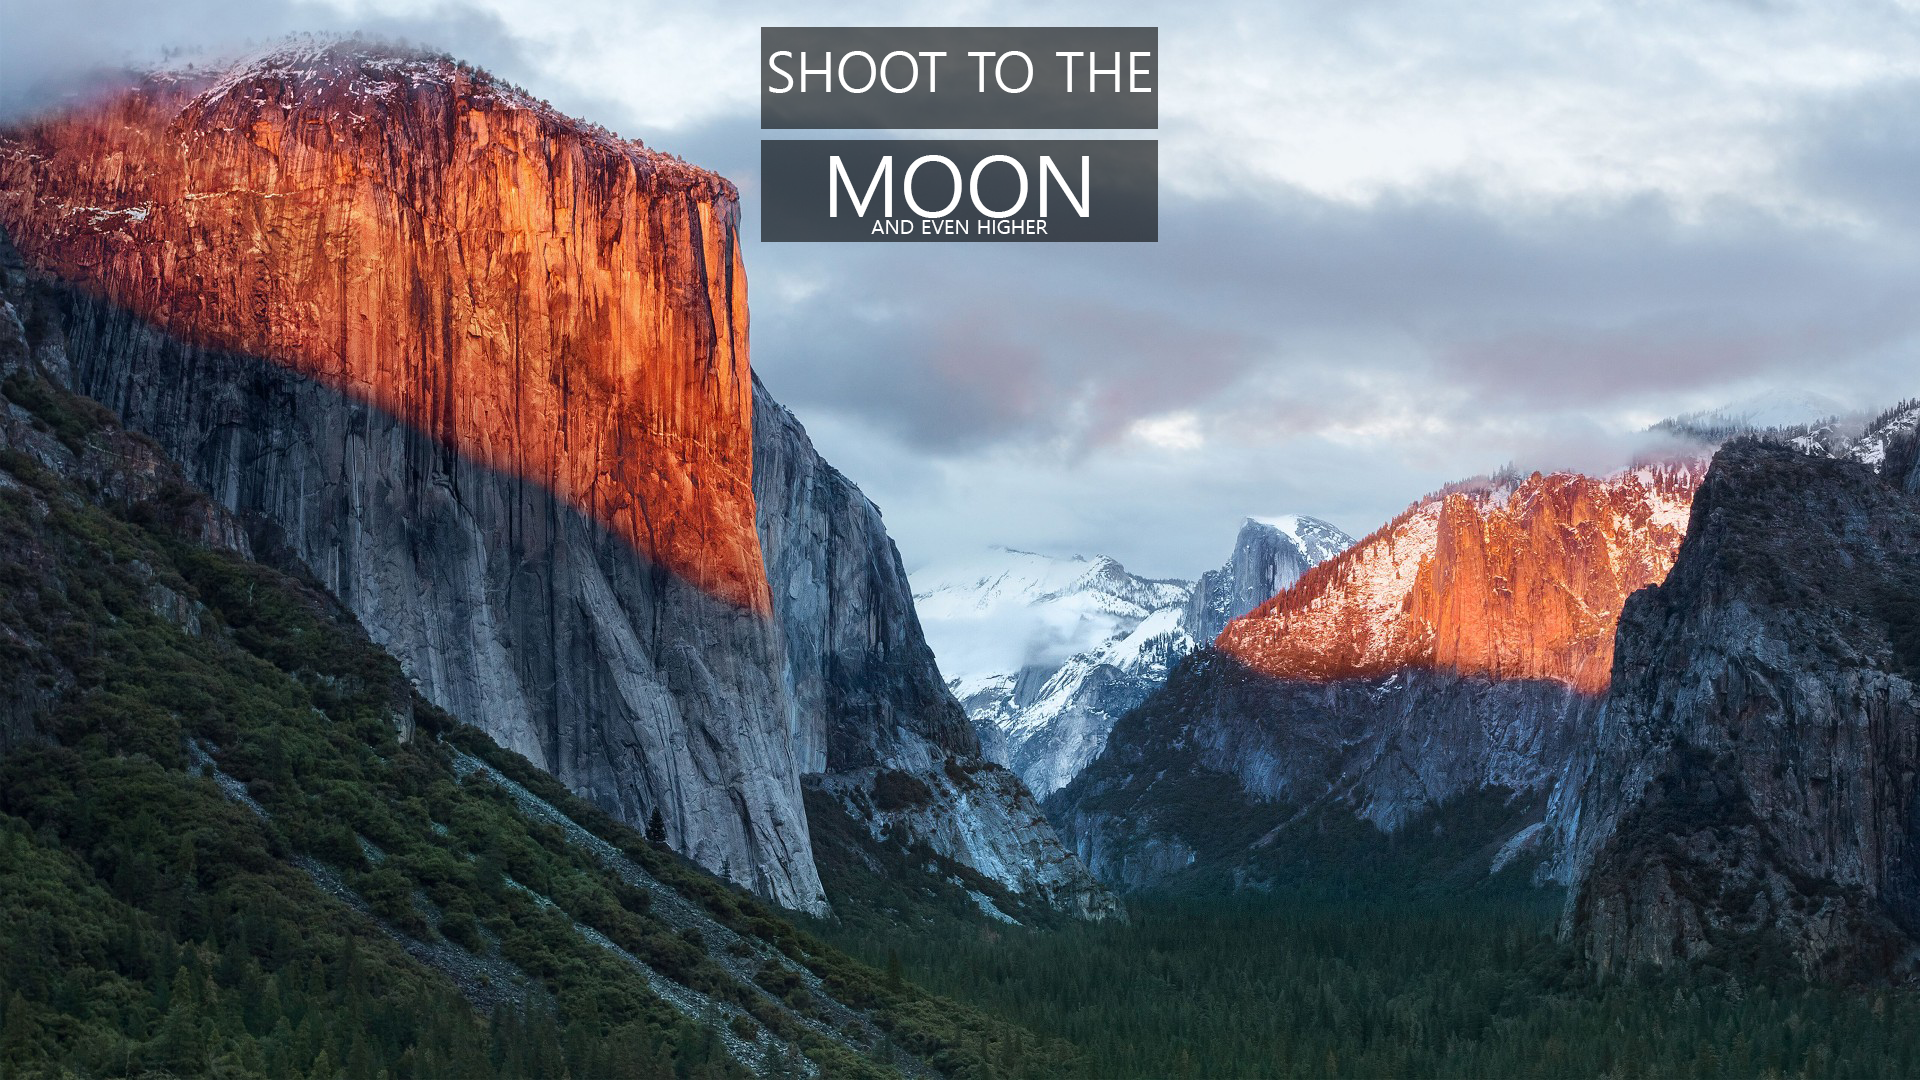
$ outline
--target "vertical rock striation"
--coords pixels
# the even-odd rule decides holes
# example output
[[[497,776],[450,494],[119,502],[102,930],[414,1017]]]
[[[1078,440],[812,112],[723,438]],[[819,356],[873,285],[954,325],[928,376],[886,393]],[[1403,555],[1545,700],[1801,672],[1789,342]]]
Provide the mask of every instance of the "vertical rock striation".
[[[1563,473],[1471,481],[1425,499],[1373,534],[1303,573],[1291,586],[1227,625],[1210,652],[1193,657],[1158,694],[1115,727],[1105,754],[1046,805],[1064,837],[1103,882],[1138,888],[1194,867],[1228,872],[1238,881],[1290,825],[1331,809],[1391,834],[1418,817],[1480,792],[1500,792],[1514,810],[1489,821],[1477,873],[1505,868],[1525,856],[1537,879],[1566,880],[1546,819],[1550,808],[1567,801],[1565,775],[1584,753],[1607,680],[1615,623],[1629,593],[1664,577],[1685,532],[1687,508],[1703,465],[1646,466],[1605,478]]]
[[[978,756],[980,745],[962,709],[944,684],[922,632],[901,560],[877,509],[852,482],[818,455],[800,422],[754,381],[754,478],[758,526],[775,614],[786,645],[785,677],[795,710],[795,743],[804,773],[836,772],[910,759],[923,768],[944,755]]]
[[[1426,499],[1225,629],[1217,646],[1251,668],[1278,678],[1325,679],[1380,676],[1408,668],[1422,668],[1510,679],[1551,679],[1593,694],[1606,688],[1616,620],[1628,594],[1664,578],[1684,534],[1689,501],[1703,469],[1697,465],[1646,466],[1606,478],[1560,473],[1472,484]]]
[[[1920,958],[1920,692],[1920,504],[1909,489],[1913,444],[1892,447],[1882,476],[1865,465],[1815,458],[1784,447],[1747,441],[1721,450],[1695,500],[1687,538],[1666,583],[1635,595],[1621,620],[1612,689],[1598,725],[1595,752],[1561,818],[1580,886],[1568,913],[1569,927],[1603,971],[1767,945],[1807,975],[1844,978],[1911,977]]]
[[[923,635],[907,576],[878,510],[852,482],[820,458],[799,422],[755,382],[754,481],[773,610],[783,635],[794,741],[809,779],[875,837],[895,833],[1050,906],[1088,915],[1105,914],[1112,902],[1067,852],[1018,777],[982,759],[979,739],[958,701],[947,688]]]
[[[1460,797],[1495,788],[1525,802],[1529,818],[1489,837],[1480,875],[1535,851],[1545,806],[1559,786],[1561,772],[1585,741],[1598,700],[1551,680],[1509,680],[1415,669],[1376,679],[1280,680],[1252,670],[1222,652],[1209,649],[1187,660],[1154,698],[1116,724],[1104,754],[1046,805],[1062,836],[1101,881],[1126,889],[1148,888],[1192,867],[1239,876],[1292,823],[1329,808],[1390,833]]]
[[[1212,643],[1231,621],[1251,612],[1293,584],[1314,567],[1352,546],[1353,539],[1327,522],[1304,516],[1287,516],[1273,519],[1245,519],[1228,560],[1220,569],[1203,574],[1196,584],[1186,612],[1186,626],[1196,643]]]
[[[802,808],[786,687],[754,519],[750,377],[735,190],[722,179],[575,122],[460,64],[412,52],[335,44],[275,49],[220,73],[154,75],[108,101],[0,132],[0,221],[34,270],[63,286],[72,383],[154,437],[224,504],[262,522],[397,655],[425,694],[631,822],[661,808],[675,846],[789,907],[823,906]]]

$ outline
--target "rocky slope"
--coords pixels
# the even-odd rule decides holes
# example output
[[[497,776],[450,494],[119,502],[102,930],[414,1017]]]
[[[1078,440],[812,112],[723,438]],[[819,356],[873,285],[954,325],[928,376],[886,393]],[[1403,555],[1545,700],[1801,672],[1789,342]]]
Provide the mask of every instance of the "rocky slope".
[[[1186,626],[1196,642],[1212,643],[1231,621],[1247,614],[1295,582],[1310,569],[1349,548],[1354,540],[1329,523],[1310,517],[1292,515],[1269,519],[1245,519],[1228,560],[1220,569],[1203,574],[1196,583],[1186,613]]]
[[[737,197],[725,180],[566,119],[508,87],[443,58],[345,43],[280,47],[218,72],[154,74],[115,98],[0,132],[0,221],[33,269],[57,284],[71,384],[154,437],[227,507],[276,524],[286,544],[401,662],[429,699],[476,724],[629,822],[663,809],[672,841],[701,862],[789,906],[821,907],[788,727],[789,708],[754,520],[745,294],[736,245]]]
[[[1282,680],[1252,670],[1218,649],[1191,656],[1160,691],[1115,726],[1104,754],[1046,804],[1062,836],[1100,880],[1118,888],[1139,889],[1164,884],[1191,869],[1242,887],[1264,880],[1263,855],[1300,822],[1318,830],[1325,812],[1367,824],[1366,834],[1392,834],[1461,798],[1492,790],[1511,807],[1469,853],[1479,878],[1517,863],[1531,879],[1553,876],[1542,821],[1565,764],[1582,746],[1598,701],[1563,683],[1411,669],[1375,679]]]
[[[800,787],[815,772],[853,790],[887,767],[946,784],[945,761],[981,765],[972,729],[936,674],[879,511],[815,454],[799,424],[753,382],[746,353],[746,295],[736,242],[737,196],[724,180],[567,118],[462,64],[406,50],[326,43],[275,48],[217,72],[155,74],[113,101],[0,133],[0,220],[46,286],[62,342],[48,369],[153,435],[228,507],[262,523],[397,656],[428,698],[475,723],[624,819],[641,824],[659,807],[671,842],[704,864],[793,907],[824,908]],[[942,853],[1011,887],[1085,908],[1089,884],[1015,780],[950,800],[959,818],[915,821]]]
[[[1033,902],[1087,915],[1105,914],[1112,902],[1067,852],[1018,778],[981,757],[980,741],[959,703],[944,685],[921,629],[907,577],[878,510],[849,480],[819,457],[799,422],[755,382],[754,483],[773,606],[785,642],[785,680],[794,712],[795,745],[809,784],[830,798],[873,839],[920,846]]]
[[[1823,447],[1829,454],[1879,470],[1887,460],[1889,451],[1899,446],[1910,445],[1916,433],[1920,433],[1920,400],[1906,400],[1884,410],[1867,422],[1862,430],[1843,439],[1830,441]]]
[[[1041,798],[1065,785],[1099,754],[1115,721],[1161,687],[1176,662],[1216,636],[1220,627],[1294,581],[1308,568],[1351,542],[1337,528],[1312,518],[1247,519],[1225,564],[1194,583],[1139,578],[1107,556],[1060,558],[1004,550],[981,562],[924,570],[916,578],[916,601],[947,674],[993,759],[1013,768]]]
[[[1495,477],[1461,484],[1423,500],[1380,530],[1308,571],[1291,586],[1226,627],[1211,652],[1194,657],[1156,697],[1116,727],[1103,756],[1046,804],[1065,838],[1103,881],[1131,888],[1162,882],[1191,868],[1243,884],[1259,880],[1268,850],[1289,848],[1291,827],[1321,829],[1329,819],[1354,819],[1386,834],[1489,792],[1505,810],[1479,816],[1473,843],[1449,841],[1480,877],[1513,864],[1536,880],[1565,879],[1545,819],[1568,763],[1582,752],[1607,679],[1615,621],[1627,594],[1664,576],[1683,533],[1700,465],[1646,466],[1604,478],[1567,474]]]
[[[1040,796],[1058,788],[1098,752],[1113,721],[1161,682],[1171,664],[1193,647],[1179,619],[1191,587],[1185,582],[1144,579],[1107,556],[1058,558],[1004,548],[972,562],[920,571],[913,581],[915,603],[943,673],[977,729],[989,757],[1013,769]]]
[[[1773,948],[1803,973],[1847,978],[1912,975],[1920,936],[1920,879],[1916,879],[1916,774],[1920,772],[1920,505],[1913,496],[1913,443],[1895,439],[1880,475],[1862,464],[1820,459],[1779,445],[1736,443],[1720,451],[1694,505],[1689,533],[1667,582],[1635,596],[1622,616],[1612,692],[1598,725],[1594,757],[1561,817],[1581,886],[1569,913],[1569,927],[1603,969]]]
[[[1381,676],[1412,668],[1485,675],[1497,679],[1549,679],[1592,693],[1606,689],[1615,621],[1628,594],[1664,578],[1685,530],[1689,500],[1703,468],[1682,464],[1642,467],[1604,478],[1565,473],[1497,477],[1429,497],[1225,629],[1216,645],[1246,666],[1275,678],[1323,680]]]
[[[866,968],[799,932],[779,915],[570,794],[547,774],[421,699],[399,667],[297,563],[279,570],[254,559],[285,554],[207,496],[154,444],[48,376],[63,359],[57,315],[17,265],[0,258],[0,689],[0,954],[8,957],[4,1059],[8,1074],[607,1076],[930,1076],[941,1070],[986,1075],[1013,1037],[1034,1062],[1051,1052],[1044,1042]]]

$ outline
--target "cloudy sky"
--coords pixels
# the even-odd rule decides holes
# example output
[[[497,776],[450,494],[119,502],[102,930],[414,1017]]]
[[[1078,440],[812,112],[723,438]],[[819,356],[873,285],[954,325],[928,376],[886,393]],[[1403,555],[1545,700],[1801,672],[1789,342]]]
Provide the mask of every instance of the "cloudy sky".
[[[1360,534],[1440,483],[1499,467],[1603,469],[1626,463],[1651,420],[1772,390],[1810,391],[1865,409],[1920,392],[1920,5],[1900,3],[1684,2],[1403,3],[1374,0],[1156,5],[991,3],[690,5],[639,0],[491,0],[412,4],[108,0],[10,18],[0,57],[0,109],[31,99],[50,78],[169,46],[215,48],[298,29],[364,29],[409,37],[472,58],[566,109],[725,173],[744,191],[755,367],[830,457],[880,504],[910,566],[962,558],[988,545],[1115,554],[1139,573],[1188,577],[1222,561],[1242,515],[1306,512]],[[758,244],[758,27],[820,24],[1141,24],[1161,27],[1161,242],[1153,245]]]

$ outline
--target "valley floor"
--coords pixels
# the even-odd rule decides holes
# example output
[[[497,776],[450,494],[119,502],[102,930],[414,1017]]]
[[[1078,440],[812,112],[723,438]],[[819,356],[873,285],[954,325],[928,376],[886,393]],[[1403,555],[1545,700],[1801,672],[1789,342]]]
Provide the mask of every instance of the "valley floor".
[[[1920,1074],[1920,994],[1891,991],[1844,991],[1809,985],[1782,974],[1765,980],[1705,968],[1597,985],[1538,910],[1430,903],[1373,905],[1272,897],[1224,899],[1164,896],[1131,898],[1129,920],[1037,931],[1001,926],[908,933],[867,925],[825,931],[851,953],[929,989],[1077,1046],[1088,1077],[1563,1077],[1902,1077]],[[1009,1076],[1041,1075],[1042,1062],[998,1061]]]

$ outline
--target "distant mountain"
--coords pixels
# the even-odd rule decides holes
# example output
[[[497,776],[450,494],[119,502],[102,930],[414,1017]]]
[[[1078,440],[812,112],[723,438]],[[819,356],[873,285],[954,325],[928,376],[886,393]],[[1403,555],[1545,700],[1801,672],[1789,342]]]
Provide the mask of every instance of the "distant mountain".
[[[926,635],[951,686],[979,730],[988,756],[1014,769],[1041,798],[1066,784],[1100,752],[1115,721],[1163,684],[1177,661],[1211,641],[1227,620],[1260,602],[1351,541],[1340,530],[1315,518],[1292,516],[1244,522],[1232,553],[1221,569],[1204,574],[1199,583],[1141,578],[1106,556],[1059,558],[1003,548],[974,563],[925,571],[914,577],[915,600]]]
[[[1920,875],[1914,874],[1920,614],[1920,400],[1870,416],[1831,418],[1727,438],[1712,460],[1637,467],[1610,476],[1506,474],[1455,485],[1426,499],[1227,627],[1212,647],[1182,661],[1161,690],[1114,726],[1103,754],[1045,804],[1061,833],[1098,878],[1114,886],[1292,890],[1327,896],[1376,895],[1382,888],[1451,895],[1555,884],[1570,890],[1565,927],[1603,969],[1713,957],[1824,978],[1913,980],[1920,975]],[[1798,413],[1736,412],[1741,423],[1793,419]]]
[[[1193,588],[1189,582],[1140,578],[1109,557],[1053,557],[1018,550],[1000,549],[969,565],[926,571],[914,577],[915,602],[930,644],[951,687],[978,728],[989,757],[1009,765],[1041,797],[1064,783],[1099,751],[1113,720],[1163,681],[1170,664],[1193,649],[1179,616]]]
[[[1606,478],[1567,473],[1497,476],[1430,496],[1225,629],[1217,644],[1224,651],[1268,676],[1322,680],[1385,675],[1411,668],[1561,681],[1592,693],[1606,688],[1615,619],[1628,593],[1663,578],[1685,531],[1690,497],[1705,463],[1689,462],[1627,470]]]
[[[1186,622],[1196,642],[1209,643],[1234,619],[1247,613],[1292,584],[1314,566],[1349,548],[1354,541],[1344,531],[1316,518],[1288,515],[1274,518],[1246,518],[1228,561],[1218,570],[1205,573],[1196,584],[1187,611]]]
[[[1886,460],[1891,446],[1910,439],[1920,431],[1920,399],[1909,399],[1893,406],[1869,420],[1859,434],[1830,449],[1833,456],[1879,469]]]
[[[1465,799],[1497,790],[1499,813],[1480,821],[1471,843],[1456,821],[1452,840],[1482,879],[1495,866],[1540,867],[1544,819],[1564,765],[1582,744],[1611,665],[1614,622],[1628,594],[1664,577],[1685,531],[1690,496],[1705,466],[1682,463],[1625,470],[1612,476],[1502,474],[1461,483],[1431,495],[1227,626],[1212,648],[1186,661],[1161,692],[1113,730],[1105,753],[1046,804],[1062,834],[1100,879],[1133,889],[1193,870],[1239,886],[1288,877],[1272,860],[1289,849],[1290,831],[1354,818],[1389,834]]]
[[[1820,395],[1775,391],[1713,409],[1669,418],[1654,425],[1650,430],[1687,439],[1711,449],[1741,436],[1760,436],[1817,457],[1829,457],[1879,468],[1891,444],[1920,430],[1920,399],[1906,399],[1876,414],[1851,409]]]

